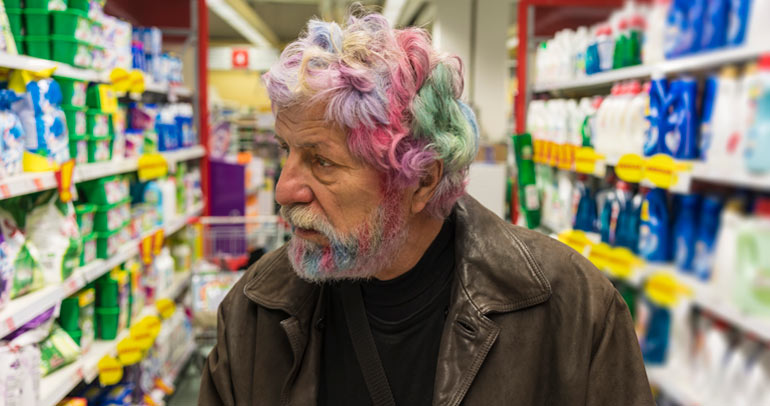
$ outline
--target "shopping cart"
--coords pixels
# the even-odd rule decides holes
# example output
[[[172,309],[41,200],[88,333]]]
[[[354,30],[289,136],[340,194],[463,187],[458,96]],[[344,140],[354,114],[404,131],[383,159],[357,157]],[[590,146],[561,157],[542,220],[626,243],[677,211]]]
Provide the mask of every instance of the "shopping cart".
[[[202,367],[206,357],[216,343],[217,308],[225,296],[250,265],[258,260],[261,255],[283,245],[290,233],[290,227],[280,216],[266,216],[236,217],[201,217],[195,220],[198,244],[197,249],[200,259],[193,268],[192,287],[192,316],[194,333],[198,350],[196,354],[195,363]]]

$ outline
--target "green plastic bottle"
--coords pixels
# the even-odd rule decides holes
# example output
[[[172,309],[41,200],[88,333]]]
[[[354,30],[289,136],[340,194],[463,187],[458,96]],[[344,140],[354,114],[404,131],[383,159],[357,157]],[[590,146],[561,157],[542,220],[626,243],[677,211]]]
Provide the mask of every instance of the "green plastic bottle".
[[[738,302],[740,307],[749,313],[762,316],[770,316],[770,250],[766,249],[770,246],[770,217],[770,199],[759,199],[755,204],[756,210],[763,218],[759,220],[754,220],[739,233],[737,239],[736,264],[737,276],[735,284],[735,298]]]
[[[519,191],[521,211],[525,216],[527,227],[531,229],[539,227],[540,223],[540,197],[537,189],[536,182],[535,166],[533,160],[533,151],[532,138],[529,133],[525,133],[512,136],[516,160],[518,179],[518,191]]]

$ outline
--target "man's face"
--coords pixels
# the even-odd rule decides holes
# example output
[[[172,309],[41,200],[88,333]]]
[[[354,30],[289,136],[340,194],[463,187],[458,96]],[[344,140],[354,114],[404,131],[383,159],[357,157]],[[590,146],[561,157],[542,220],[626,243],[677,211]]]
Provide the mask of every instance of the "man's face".
[[[303,278],[314,280],[367,278],[373,275],[389,264],[397,250],[405,239],[405,222],[406,212],[399,196],[383,197],[381,174],[352,155],[348,148],[345,130],[325,122],[323,106],[318,105],[308,108],[292,108],[281,111],[276,118],[276,131],[279,142],[289,153],[276,188],[276,199],[281,206],[281,213],[294,227],[294,235],[289,246],[289,256],[296,272]]]

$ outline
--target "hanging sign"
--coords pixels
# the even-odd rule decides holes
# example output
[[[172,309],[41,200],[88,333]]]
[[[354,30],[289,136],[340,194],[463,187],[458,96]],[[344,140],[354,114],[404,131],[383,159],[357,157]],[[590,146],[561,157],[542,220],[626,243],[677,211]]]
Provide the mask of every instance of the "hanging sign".
[[[72,201],[75,193],[74,188],[73,176],[74,172],[75,162],[74,160],[69,160],[61,165],[59,169],[55,172],[55,176],[57,183],[59,195],[59,199],[64,203]]]
[[[232,61],[231,61],[233,69],[247,69],[249,66],[249,54],[248,49],[240,48],[232,48]]]

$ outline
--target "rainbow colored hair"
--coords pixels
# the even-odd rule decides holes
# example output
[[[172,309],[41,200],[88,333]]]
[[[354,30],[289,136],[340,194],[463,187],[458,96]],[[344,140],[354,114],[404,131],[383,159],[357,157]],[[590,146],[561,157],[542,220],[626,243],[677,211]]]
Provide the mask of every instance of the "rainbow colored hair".
[[[478,151],[478,130],[474,113],[460,98],[463,90],[462,63],[459,58],[438,53],[432,46],[429,34],[421,28],[393,29],[382,15],[372,13],[359,17],[351,16],[345,26],[317,20],[309,21],[306,33],[285,48],[279,60],[264,77],[275,114],[290,106],[322,102],[326,104],[326,118],[348,129],[348,147],[353,155],[384,173],[386,191],[399,190],[416,183],[424,176],[429,164],[438,159],[443,160],[444,170],[436,192],[427,207],[428,212],[437,217],[447,216],[456,200],[464,193],[467,169]]]

